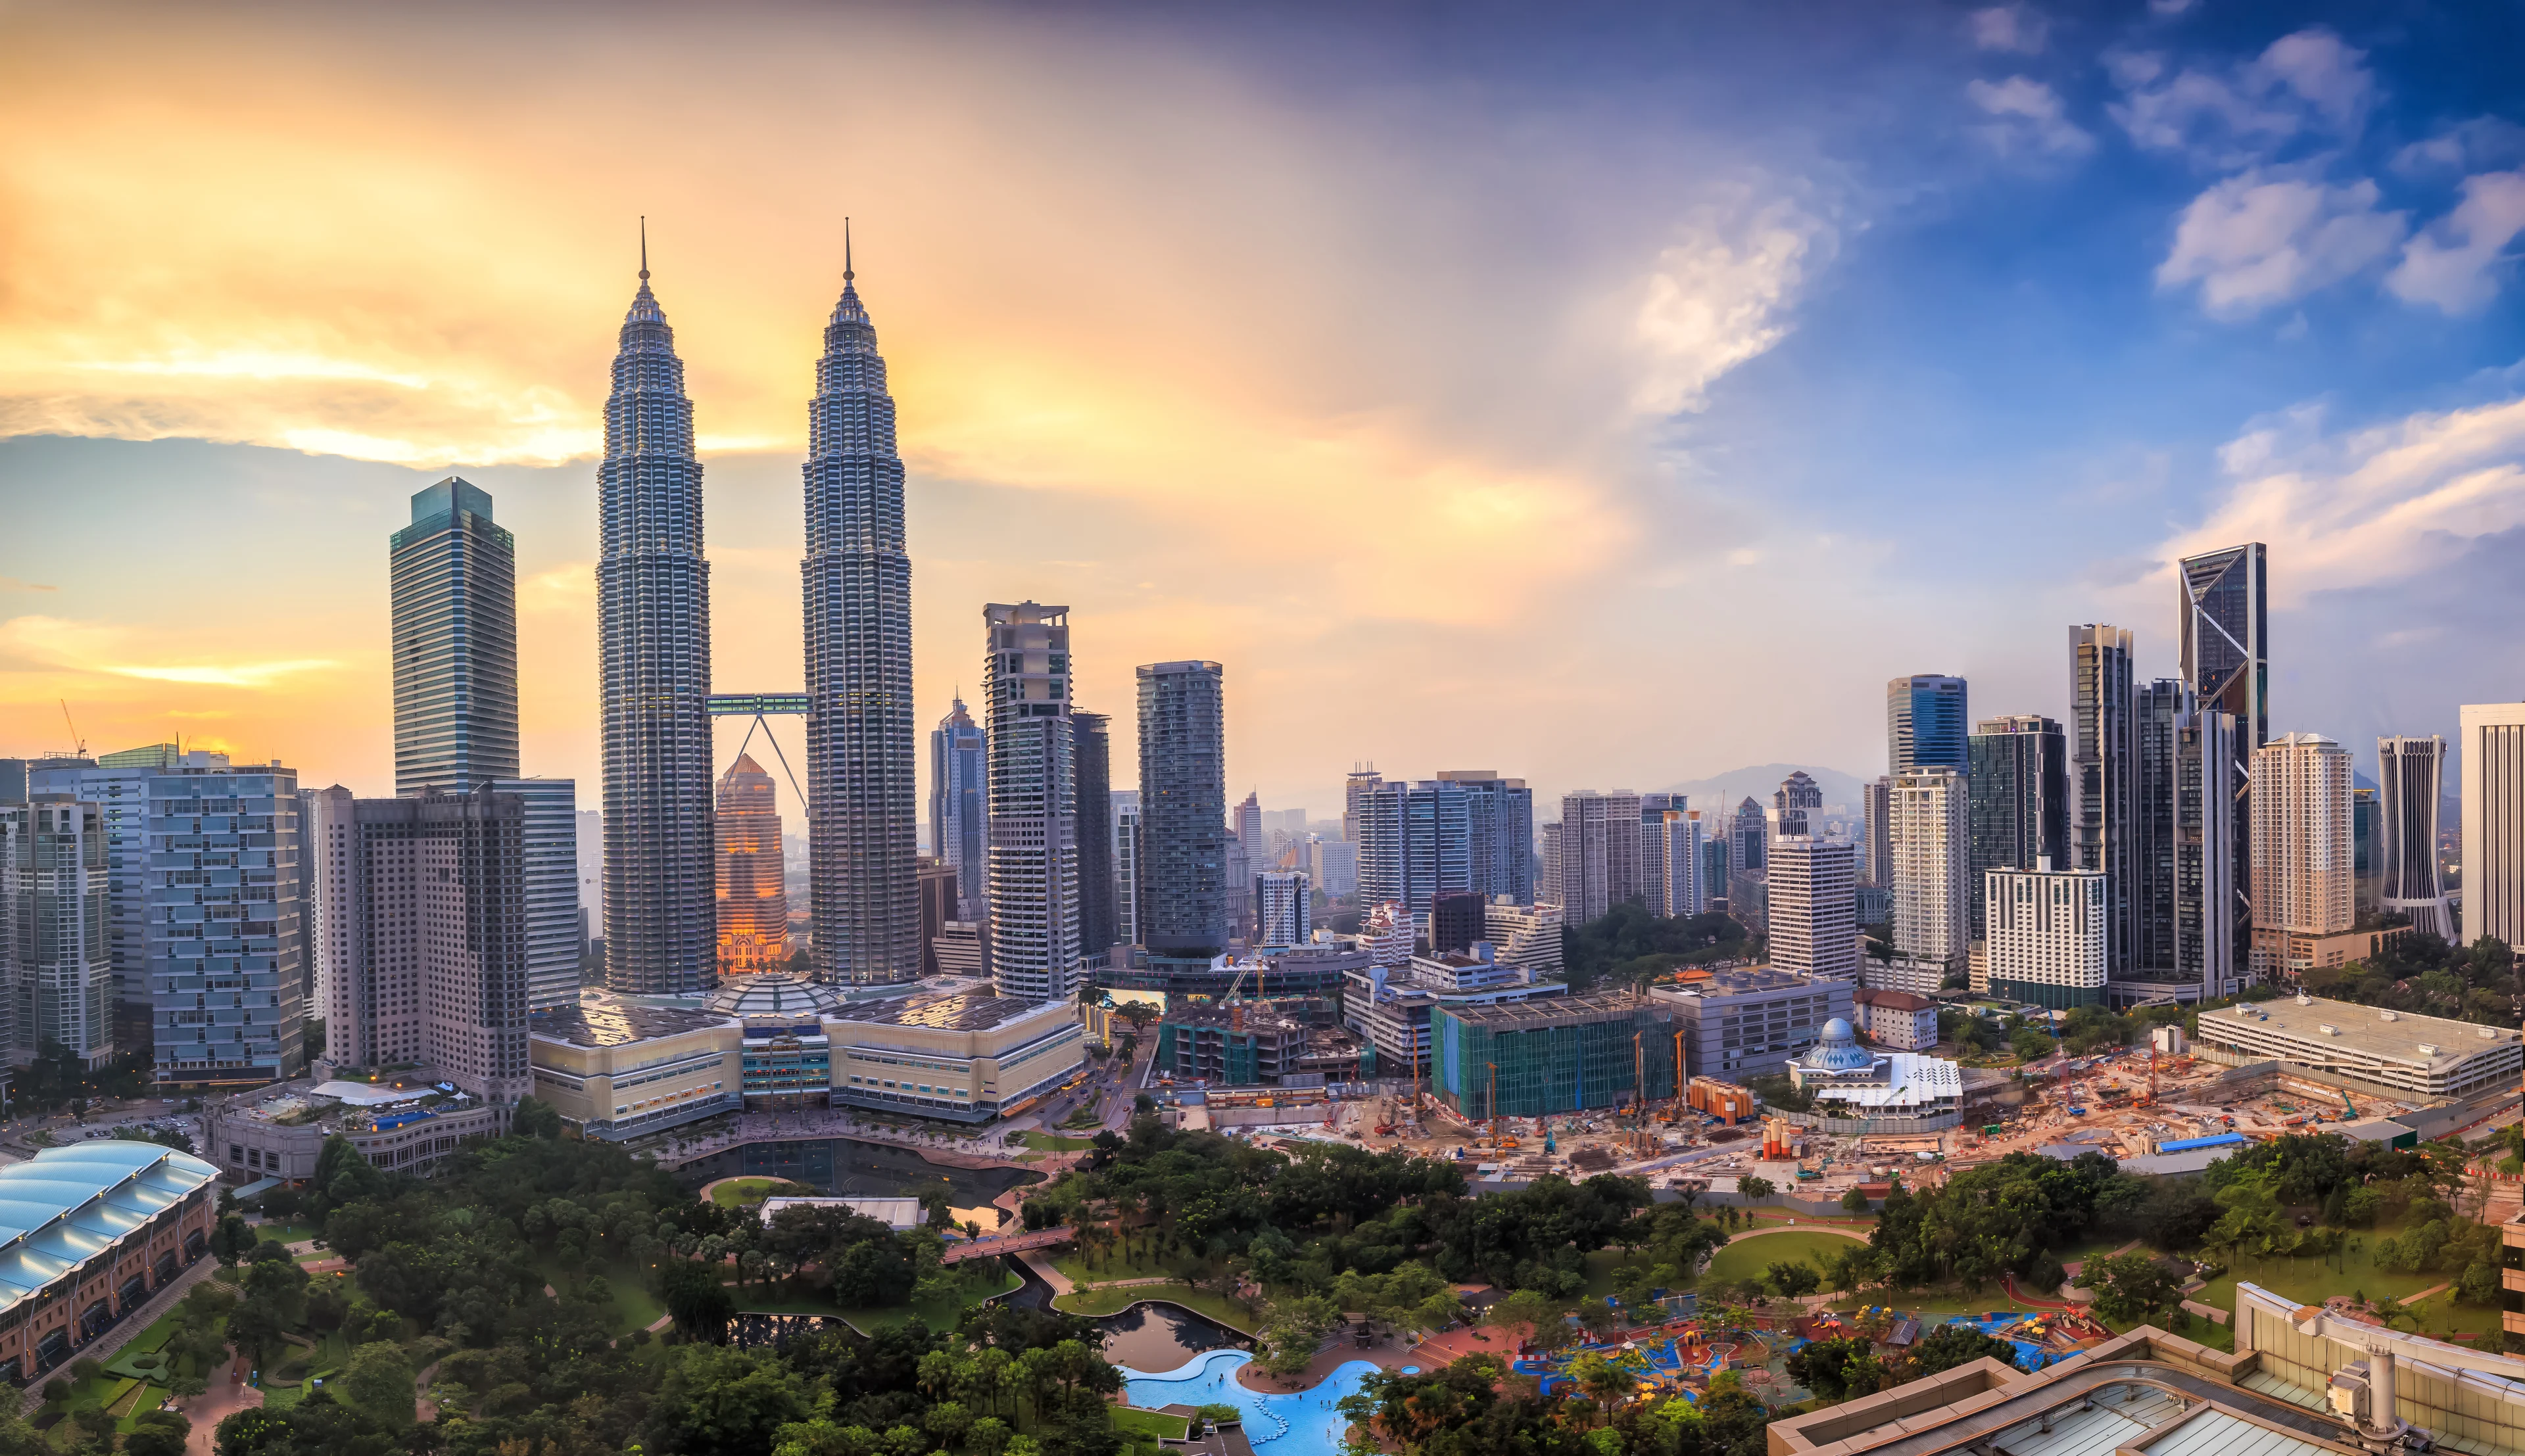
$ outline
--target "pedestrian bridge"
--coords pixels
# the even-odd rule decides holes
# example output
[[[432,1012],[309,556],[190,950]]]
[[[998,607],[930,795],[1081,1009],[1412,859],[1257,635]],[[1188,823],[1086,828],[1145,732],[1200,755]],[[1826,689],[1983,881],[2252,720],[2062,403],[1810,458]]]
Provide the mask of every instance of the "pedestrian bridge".
[[[1071,1241],[1076,1232],[1072,1226],[1062,1226],[1043,1230],[949,1243],[941,1254],[941,1265],[951,1265],[978,1258],[1049,1247]]]

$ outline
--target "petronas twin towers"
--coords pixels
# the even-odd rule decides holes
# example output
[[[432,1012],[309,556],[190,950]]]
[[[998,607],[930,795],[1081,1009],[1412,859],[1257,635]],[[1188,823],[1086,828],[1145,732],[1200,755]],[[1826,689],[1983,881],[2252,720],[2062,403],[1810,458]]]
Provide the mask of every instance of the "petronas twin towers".
[[[604,733],[606,974],[613,989],[639,995],[704,991],[716,981],[709,571],[703,553],[701,467],[693,453],[692,414],[670,330],[649,287],[644,248],[640,286],[622,327],[607,411],[607,453],[600,471],[601,558],[598,569]],[[855,288],[846,254],[845,287],[824,330],[804,472],[806,555],[803,564],[806,694],[746,696],[742,711],[805,710],[815,972],[819,981],[861,985],[910,981],[919,974],[909,558],[905,545],[903,465],[896,452],[894,411],[871,323]]]

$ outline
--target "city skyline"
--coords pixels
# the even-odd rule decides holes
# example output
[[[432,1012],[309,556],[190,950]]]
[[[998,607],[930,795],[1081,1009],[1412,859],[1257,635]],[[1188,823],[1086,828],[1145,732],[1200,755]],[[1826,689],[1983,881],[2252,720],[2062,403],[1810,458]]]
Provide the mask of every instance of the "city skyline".
[[[47,549],[0,558],[0,741],[23,754],[60,746],[59,699],[100,742],[195,741],[381,794],[390,762],[382,586],[366,567],[398,501],[453,469],[497,495],[519,545],[523,759],[593,787],[592,380],[638,214],[672,260],[713,502],[713,565],[725,687],[794,683],[795,476],[806,321],[831,297],[845,202],[883,251],[908,424],[917,722],[933,721],[969,669],[948,627],[986,600],[1066,600],[1093,648],[1081,701],[1128,702],[1132,664],[1201,655],[1232,664],[1228,782],[1323,810],[1350,760],[1491,762],[1553,796],[1782,759],[1872,774],[1871,685],[1927,664],[1972,681],[1976,712],[2068,714],[2036,620],[2130,623],[2141,681],[2177,672],[2175,558],[2259,539],[2270,546],[2271,732],[2321,731],[2347,744],[2452,730],[2453,705],[2513,693],[2523,650],[2489,632],[2505,589],[2469,590],[2519,519],[2520,338],[2496,242],[2467,233],[2465,179],[2504,176],[2510,93],[2437,31],[2380,33],[2352,9],[2055,20],[2039,42],[1990,45],[1962,19],[1841,13],[1887,66],[1809,56],[1816,77],[1736,119],[1657,99],[1605,14],[1543,37],[1504,21],[1452,66],[1490,77],[1527,41],[1604,75],[1590,100],[1659,141],[1582,177],[1571,238],[1440,225],[1457,203],[1545,173],[1531,143],[1472,159],[1436,74],[1369,46],[1309,115],[1293,76],[1312,43],[1270,23],[1220,19],[1125,48],[1143,82],[1098,97],[1017,46],[986,48],[1009,104],[1051,107],[1064,136],[1104,138],[1246,39],[1228,91],[1194,111],[1203,142],[1284,179],[1265,216],[1226,205],[1237,239],[1149,192],[1124,164],[1093,171],[1098,211],[1148,219],[1126,249],[1097,230],[971,241],[970,209],[1033,154],[983,147],[890,81],[852,106],[896,106],[915,140],[812,191],[721,175],[630,194],[555,176],[548,123],[374,87],[354,127],[520,222],[500,240],[360,221],[272,251],[234,201],[198,195],[199,241],[147,270],[38,222],[23,253],[26,302],[0,311],[1,468],[29,485],[29,542],[71,543],[138,503],[170,515],[174,540],[225,539],[275,510],[304,514],[300,568],[249,595],[171,610],[172,581],[110,595],[101,567]],[[24,21],[28,84],[7,106],[52,107],[64,149],[143,196],[173,175],[167,154],[116,151],[142,117],[208,115],[145,43],[113,78],[91,73],[66,22]],[[341,98],[314,77],[388,21],[210,35],[175,22],[184,56],[224,55],[273,105],[169,140],[269,158],[283,185],[325,176],[342,156],[290,120]],[[1268,567],[1235,525],[1266,492],[1280,510],[1336,517],[1356,500],[1423,521],[1433,551],[1507,554],[1516,566],[1469,610],[1394,591],[1356,533],[1332,533],[1307,565]],[[1844,510],[1941,474],[1986,544],[1974,582],[1932,587],[1894,567],[1939,511]],[[1749,628],[1659,642],[1636,626],[1790,557],[1828,568]],[[1442,660],[1473,644],[1523,654],[1532,715],[1463,713],[1450,673],[1390,674],[1394,653]],[[2219,231],[2252,202],[2299,200],[2371,241],[2363,264]],[[1738,714],[1691,687],[1795,651],[1814,690],[1799,715]],[[1721,72],[1784,60],[1761,26],[1719,15],[1698,60],[1650,35],[1646,52],[1742,102]],[[1835,110],[1795,144],[1768,125],[1832,83],[1925,104],[1882,140]],[[337,270],[354,297],[391,282],[406,330],[272,293],[272,268]],[[1358,169],[1275,132],[1434,163],[1416,200],[1370,202]],[[1393,329],[1362,334],[1332,376],[1290,367],[1407,266]],[[713,151],[742,154],[788,123],[786,103],[714,93]],[[2263,104],[2269,126],[2241,137],[2116,57]],[[854,41],[908,64],[971,38],[900,17],[861,24]],[[1475,286],[1534,322],[1496,350],[1455,346]],[[1539,80],[1519,95],[1555,141],[1588,137],[1573,92]],[[1638,708],[1665,723],[1681,753],[1565,728]],[[1268,267],[1297,274],[1262,324],[1215,277]],[[156,332],[81,322],[84,298],[124,299]],[[1361,704],[1336,744],[1310,720],[1326,692]],[[561,80],[575,125],[628,105]],[[45,177],[10,172],[28,217],[56,218]],[[1939,387],[1869,384],[1894,351]],[[1091,24],[1064,38],[1017,26],[1038,52],[1113,39]],[[2470,473],[2489,494],[2458,518],[2439,487]],[[790,17],[799,56],[840,43],[831,26]],[[1934,182],[1947,213],[1887,200],[1907,181]],[[1380,121],[1365,102],[1390,86],[1422,109]],[[1395,242],[1343,248],[1364,208]],[[1828,439],[1867,441],[1869,468],[1847,470]],[[1846,523],[1828,540],[1784,534],[1819,512]],[[469,44],[461,25],[415,42],[445,56]],[[173,547],[148,541],[116,555],[146,569]],[[2012,422],[1980,432],[1977,391]],[[1496,362],[1545,353],[1550,378]]]

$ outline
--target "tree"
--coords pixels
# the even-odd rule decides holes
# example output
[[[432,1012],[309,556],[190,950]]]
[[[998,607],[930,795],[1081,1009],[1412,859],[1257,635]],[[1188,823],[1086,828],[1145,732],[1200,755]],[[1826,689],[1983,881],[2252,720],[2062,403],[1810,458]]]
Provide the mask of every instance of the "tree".
[[[1885,1378],[1884,1367],[1873,1353],[1871,1340],[1845,1336],[1812,1341],[1787,1356],[1788,1374],[1821,1400],[1834,1403],[1855,1395],[1875,1393]]]
[[[360,1346],[354,1351],[342,1382],[343,1396],[352,1407],[398,1428],[411,1425],[416,1412],[415,1373],[399,1345],[384,1340]]]
[[[2107,1321],[2118,1323],[2132,1322],[2180,1306],[2184,1278],[2174,1266],[2142,1252],[2123,1255],[2106,1255],[2088,1260],[2072,1284],[2096,1291],[2095,1311]]]
[[[192,1424],[178,1412],[151,1410],[133,1417],[133,1429],[125,1435],[123,1448],[124,1456],[184,1456]],[[4,1441],[0,1441],[0,1452],[10,1449]]]
[[[1916,1342],[1903,1360],[1903,1379],[1914,1380],[1945,1372],[1986,1357],[2011,1365],[2013,1352],[2010,1345],[1970,1327],[1952,1323],[1938,1327]]]
[[[556,1141],[562,1137],[564,1129],[563,1121],[557,1108],[552,1104],[536,1097],[528,1096],[520,1099],[513,1112],[511,1130],[517,1136]]]
[[[1776,1192],[1776,1186],[1770,1181],[1758,1175],[1740,1177],[1738,1181],[1738,1190],[1749,1199],[1758,1201],[1769,1198]]]
[[[1846,1191],[1841,1200],[1841,1206],[1851,1214],[1865,1215],[1870,1210],[1870,1202],[1867,1195],[1859,1187],[1855,1186]]]
[[[682,1259],[668,1259],[658,1268],[661,1298],[678,1330],[689,1338],[716,1342],[723,1334],[727,1322],[734,1312],[734,1299],[720,1282],[716,1266]]]
[[[221,1218],[215,1227],[210,1241],[211,1250],[221,1263],[232,1267],[248,1253],[260,1238],[241,1214],[229,1213]]]
[[[1801,1261],[1783,1261],[1770,1264],[1765,1271],[1765,1280],[1772,1289],[1784,1298],[1797,1298],[1813,1292],[1820,1286],[1821,1277],[1815,1269]]]

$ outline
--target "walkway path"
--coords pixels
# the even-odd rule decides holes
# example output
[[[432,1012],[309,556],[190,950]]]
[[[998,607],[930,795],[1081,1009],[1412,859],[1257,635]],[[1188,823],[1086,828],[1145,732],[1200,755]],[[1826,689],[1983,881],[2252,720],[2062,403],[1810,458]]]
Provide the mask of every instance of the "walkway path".
[[[1018,1258],[1051,1287],[1056,1297],[1073,1292],[1077,1286],[1070,1279],[1056,1268],[1051,1259],[1036,1251],[1028,1250],[1019,1253]]]
[[[1738,1232],[1729,1238],[1728,1242],[1732,1243],[1749,1238],[1784,1233],[1817,1233],[1846,1238],[1861,1242],[1868,1242],[1868,1235],[1851,1229],[1820,1224],[1810,1225],[1789,1225],[1769,1226]]]
[[[244,1384],[234,1369],[244,1357],[236,1356],[210,1375],[210,1385],[204,1394],[188,1402],[176,1402],[176,1409],[192,1423],[187,1441],[187,1456],[214,1456],[217,1425],[227,1416],[243,1409],[262,1407],[266,1393],[260,1388]]]
[[[218,1261],[206,1253],[172,1281],[160,1287],[137,1311],[127,1315],[110,1331],[73,1352],[76,1358],[93,1358],[102,1363],[110,1362],[124,1345],[171,1310],[192,1286],[213,1276],[221,1267]],[[41,1403],[41,1381],[30,1383],[22,1400],[24,1413],[31,1416]]]
[[[950,1243],[940,1257],[941,1265],[953,1265],[969,1259],[1007,1253],[1036,1250],[1067,1242],[1074,1238],[1077,1230],[1067,1226],[1057,1227],[1000,1237],[988,1237]]]

